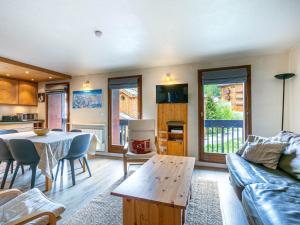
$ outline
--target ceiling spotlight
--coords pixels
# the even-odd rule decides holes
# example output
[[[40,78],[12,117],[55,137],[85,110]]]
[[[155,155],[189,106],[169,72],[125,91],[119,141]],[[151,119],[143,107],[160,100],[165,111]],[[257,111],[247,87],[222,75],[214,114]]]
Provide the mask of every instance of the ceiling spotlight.
[[[35,81],[34,80],[32,77],[31,81]]]
[[[50,75],[49,79],[53,79],[52,78]]]
[[[26,74],[29,74],[29,71],[25,71]]]
[[[95,36],[99,38],[100,37],[102,36],[103,32],[99,30],[95,30],[94,32]]]

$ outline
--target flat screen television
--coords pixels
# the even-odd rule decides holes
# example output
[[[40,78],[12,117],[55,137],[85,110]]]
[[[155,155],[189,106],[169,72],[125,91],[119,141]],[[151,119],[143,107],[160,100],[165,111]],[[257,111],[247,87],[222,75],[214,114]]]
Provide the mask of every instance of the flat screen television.
[[[156,88],[156,103],[188,103],[188,84],[176,84],[172,85],[157,85]]]

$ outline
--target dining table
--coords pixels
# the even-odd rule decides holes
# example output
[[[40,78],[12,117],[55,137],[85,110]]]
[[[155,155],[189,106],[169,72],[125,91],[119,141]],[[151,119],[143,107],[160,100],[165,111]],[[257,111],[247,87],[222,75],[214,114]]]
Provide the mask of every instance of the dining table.
[[[50,191],[52,187],[53,177],[53,170],[57,165],[59,160],[63,158],[68,154],[72,141],[76,136],[86,134],[82,132],[64,132],[50,131],[48,134],[41,136],[36,135],[32,130],[27,132],[23,132],[7,134],[0,135],[0,137],[8,146],[10,148],[9,144],[9,140],[14,139],[26,139],[32,141],[40,158],[38,166],[42,173],[45,177],[45,190]],[[95,151],[98,140],[94,134],[90,133],[91,139],[88,151],[88,153],[92,153]],[[85,165],[83,165],[83,169],[85,172]]]

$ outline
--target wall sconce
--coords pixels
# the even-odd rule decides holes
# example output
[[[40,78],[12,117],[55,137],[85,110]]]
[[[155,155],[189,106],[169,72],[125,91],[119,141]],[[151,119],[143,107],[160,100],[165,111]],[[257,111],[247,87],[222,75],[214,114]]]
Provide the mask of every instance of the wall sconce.
[[[88,89],[92,88],[91,87],[90,80],[89,82],[88,80],[84,82],[83,85],[83,89],[87,90]]]
[[[164,82],[166,85],[174,83],[173,82],[173,80],[170,73],[166,73],[166,78],[165,76]]]

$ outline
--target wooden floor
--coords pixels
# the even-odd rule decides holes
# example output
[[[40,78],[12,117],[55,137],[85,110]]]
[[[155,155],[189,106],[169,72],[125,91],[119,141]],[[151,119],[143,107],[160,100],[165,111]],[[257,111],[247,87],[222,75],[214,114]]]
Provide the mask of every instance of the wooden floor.
[[[77,210],[81,208],[99,194],[107,189],[118,180],[123,178],[123,165],[120,159],[105,157],[98,157],[89,161],[93,176],[89,178],[88,173],[82,173],[82,170],[79,164],[76,165],[76,185],[72,187],[71,176],[69,170],[69,166],[65,166],[63,177],[59,176],[57,181],[53,185],[52,191],[45,194],[50,198],[65,205],[67,209],[62,216],[63,218],[59,223],[63,222],[66,219],[74,214]],[[225,225],[248,225],[242,206],[229,183],[228,174],[225,170],[221,170],[204,168],[195,168],[193,176],[197,176],[207,180],[217,181],[219,186],[220,198],[223,220]],[[31,172],[26,167],[24,176],[20,172],[15,182],[14,188],[18,188],[24,191],[28,190],[30,182]],[[45,190],[44,181],[45,181],[44,176],[39,173],[37,176],[36,187],[43,191]],[[11,177],[10,175],[7,182],[6,187],[8,187]],[[129,169],[133,170],[137,169],[137,166],[133,166]]]

